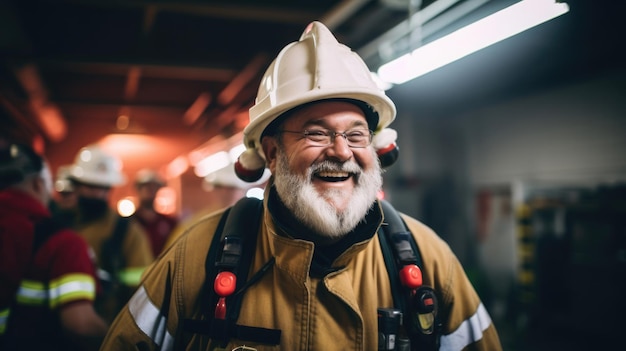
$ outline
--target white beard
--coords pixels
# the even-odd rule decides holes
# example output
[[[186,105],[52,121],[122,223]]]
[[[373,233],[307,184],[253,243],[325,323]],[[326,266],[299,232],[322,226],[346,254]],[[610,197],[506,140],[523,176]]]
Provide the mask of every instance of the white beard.
[[[377,197],[378,192],[382,186],[382,172],[378,161],[371,170],[364,172],[356,162],[352,161],[342,164],[331,161],[324,161],[310,167],[304,176],[299,176],[290,171],[287,157],[283,149],[279,148],[277,152],[277,164],[274,185],[281,200],[297,219],[317,233],[327,238],[336,239],[340,238],[352,230],[363,220],[369,209]],[[332,171],[346,171],[352,173],[356,181],[352,194],[339,189],[330,189],[319,194],[312,182],[312,176],[321,169]],[[344,211],[340,211],[331,204],[335,202],[344,201],[346,197],[350,197],[348,206]],[[373,157],[378,158],[372,149]]]

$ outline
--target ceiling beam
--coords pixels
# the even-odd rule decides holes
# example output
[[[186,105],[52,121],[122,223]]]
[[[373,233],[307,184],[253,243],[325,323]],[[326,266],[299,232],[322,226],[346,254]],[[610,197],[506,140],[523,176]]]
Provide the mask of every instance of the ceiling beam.
[[[304,9],[302,6],[294,5],[288,9],[284,8],[288,5],[279,6],[275,6],[265,3],[261,5],[233,5],[226,2],[220,3],[211,3],[200,1],[167,1],[141,0],[112,0],[108,1],[96,0],[49,0],[47,1],[57,3],[61,2],[105,8],[125,7],[128,8],[146,8],[150,7],[157,11],[163,11],[181,13],[189,15],[244,20],[251,20],[263,22],[268,22],[292,24],[300,24],[308,22],[320,16],[317,11]]]
[[[372,0],[343,0],[343,1],[330,10],[325,15],[321,17],[320,21],[326,25],[331,31],[335,29],[341,25],[345,21],[352,16],[362,7],[366,4]]]
[[[199,119],[206,109],[210,104],[212,100],[212,95],[208,92],[202,92],[195,100],[183,115],[183,120],[184,124],[188,125],[192,125]]]
[[[222,105],[226,105],[230,104],[246,85],[250,83],[261,71],[269,61],[269,57],[265,53],[260,53],[255,56],[230,82],[221,92],[217,98],[217,102]]]
[[[46,135],[49,140],[56,142],[63,140],[67,134],[67,124],[65,119],[57,105],[48,100],[48,92],[41,80],[36,66],[31,64],[15,69],[15,75],[29,98],[29,105],[34,114],[41,129]]]
[[[127,76],[130,70],[135,67],[140,69],[142,78],[156,78],[173,79],[227,82],[231,80],[237,74],[238,70],[234,69],[187,65],[182,63],[176,65],[158,64],[123,63],[76,60],[43,60],[38,62],[40,66],[52,67],[61,69],[69,73],[78,73],[92,75],[96,74],[108,75]]]
[[[124,96],[127,101],[133,100],[137,93],[139,85],[139,83],[142,73],[140,68],[136,66],[132,66],[128,72],[127,78],[125,86]]]
[[[188,107],[187,105],[163,102],[139,103],[128,102],[123,99],[115,100],[85,100],[56,98],[54,102],[63,107],[85,107],[100,108],[123,107],[142,109],[156,108],[161,109],[169,109],[181,111],[185,111]]]

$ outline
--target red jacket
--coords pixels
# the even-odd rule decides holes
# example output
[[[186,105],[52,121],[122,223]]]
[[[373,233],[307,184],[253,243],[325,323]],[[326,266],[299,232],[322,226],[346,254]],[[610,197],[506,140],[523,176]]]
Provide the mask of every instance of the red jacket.
[[[0,310],[7,308],[11,302],[27,267],[31,254],[25,255],[33,245],[34,223],[48,216],[46,209],[33,198],[21,192],[9,190],[0,192]]]
[[[0,319],[0,334],[17,344],[20,349],[68,349],[72,348],[63,337],[57,311],[77,301],[94,301],[96,294],[95,266],[89,254],[89,248],[85,240],[72,231],[55,225],[48,210],[34,198],[24,193],[14,190],[0,191],[0,201],[1,273],[0,290],[3,304],[0,308],[0,316],[9,314],[9,318]],[[46,240],[34,251],[33,243],[36,227],[46,233]]]
[[[136,219],[143,227],[150,241],[154,258],[158,257],[162,250],[170,234],[178,224],[178,219],[158,212],[151,213],[153,216],[149,218],[139,209],[132,217]]]

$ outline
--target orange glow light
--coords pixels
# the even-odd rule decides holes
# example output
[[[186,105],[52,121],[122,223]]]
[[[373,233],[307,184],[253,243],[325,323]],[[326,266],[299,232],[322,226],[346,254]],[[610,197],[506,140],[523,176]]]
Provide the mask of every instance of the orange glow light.
[[[169,163],[167,167],[167,178],[169,179],[177,177],[184,173],[189,167],[189,163],[185,157],[183,156],[179,156]]]
[[[60,111],[57,106],[50,104],[46,104],[41,106],[36,106],[35,109],[37,112],[37,117],[42,127],[51,140],[56,141],[62,140],[66,137],[67,133],[67,128],[65,120],[62,116]]]
[[[157,193],[154,205],[156,211],[164,214],[173,215],[176,211],[176,192],[173,188],[167,187],[162,187]]]

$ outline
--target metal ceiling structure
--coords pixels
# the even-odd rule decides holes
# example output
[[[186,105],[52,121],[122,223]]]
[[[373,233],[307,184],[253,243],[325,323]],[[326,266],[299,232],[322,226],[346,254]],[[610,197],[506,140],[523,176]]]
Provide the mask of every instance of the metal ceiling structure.
[[[408,33],[421,30],[418,41],[424,41],[455,29],[470,18],[515,2],[510,0],[297,0],[221,0],[160,1],[156,0],[9,0],[0,3],[0,102],[9,112],[2,124],[6,134],[27,138],[40,134],[48,152],[65,154],[58,162],[69,162],[80,147],[99,140],[112,133],[147,135],[167,140],[153,157],[153,164],[164,164],[213,140],[223,140],[239,133],[248,122],[247,110],[253,103],[258,83],[270,61],[284,45],[297,39],[309,21],[320,20],[331,28],[339,40],[361,54],[373,70],[386,60],[415,45]],[[388,92],[400,108],[415,110],[417,115],[447,115],[516,94],[570,81],[624,65],[624,56],[618,48],[617,19],[621,5],[577,0],[571,0],[571,14],[503,43]]]

